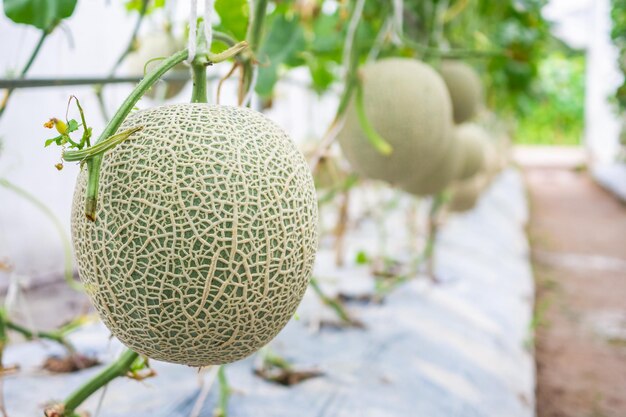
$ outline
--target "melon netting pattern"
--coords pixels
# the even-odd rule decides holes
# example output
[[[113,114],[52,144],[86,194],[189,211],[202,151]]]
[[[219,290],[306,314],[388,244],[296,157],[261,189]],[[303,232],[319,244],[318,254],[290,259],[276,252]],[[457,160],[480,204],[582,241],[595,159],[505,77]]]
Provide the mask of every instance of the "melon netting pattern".
[[[184,104],[159,107],[133,113],[118,131],[141,125],[145,128],[104,156],[100,177],[99,204],[95,223],[85,219],[84,210],[87,169],[81,170],[76,186],[72,215],[73,243],[81,278],[99,314],[112,333],[131,349],[155,359],[195,366],[233,362],[253,353],[273,338],[291,318],[307,287],[317,247],[317,205],[313,181],[305,160],[285,133],[275,124],[259,113],[243,108],[202,104]]]

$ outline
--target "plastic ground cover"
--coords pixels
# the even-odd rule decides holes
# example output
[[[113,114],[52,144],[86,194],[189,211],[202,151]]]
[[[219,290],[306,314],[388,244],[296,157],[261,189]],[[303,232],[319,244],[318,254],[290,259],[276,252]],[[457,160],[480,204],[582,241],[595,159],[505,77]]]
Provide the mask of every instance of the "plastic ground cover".
[[[333,313],[319,301],[311,290],[307,293],[297,315],[270,345],[271,351],[290,361],[297,368],[317,368],[323,375],[289,387],[267,382],[254,375],[252,369],[259,361],[258,355],[227,366],[226,371],[233,392],[229,406],[229,416],[374,417],[398,416],[461,417],[534,417],[534,367],[531,324],[534,288],[524,228],[527,220],[527,205],[522,178],[516,170],[506,170],[494,181],[475,209],[467,214],[450,216],[439,234],[435,266],[440,283],[434,284],[422,276],[403,284],[386,297],[382,304],[354,303],[347,305],[351,314],[365,324],[365,328],[319,328],[320,321],[334,319]],[[345,253],[346,267],[336,268],[330,239],[324,239],[316,263],[315,276],[327,293],[372,293],[374,286],[368,266],[355,264],[354,259],[359,252],[374,256],[381,251],[380,236],[384,229],[386,254],[400,260],[409,259],[412,232],[407,225],[407,210],[412,204],[406,196],[382,191],[392,209],[383,213],[379,222],[365,220],[347,236]],[[108,385],[98,416],[103,417],[191,416],[200,392],[200,379],[207,383],[210,377],[195,368],[152,362],[158,376],[142,382],[120,379]],[[11,417],[42,416],[42,407],[48,401],[61,399],[101,368],[95,368],[68,375],[52,375],[40,370],[42,361],[60,348],[42,341],[9,345],[4,358],[5,364],[20,364],[21,372],[3,379],[6,407]],[[107,362],[122,350],[118,342],[109,340],[109,332],[98,323],[80,330],[70,337],[81,352],[95,354]],[[378,207],[376,190],[357,191],[351,213],[357,220],[362,212]],[[203,403],[199,416],[212,416],[217,400],[217,387],[215,383]],[[97,394],[82,407],[93,414],[101,397]],[[332,223],[333,215],[322,212],[326,223]]]

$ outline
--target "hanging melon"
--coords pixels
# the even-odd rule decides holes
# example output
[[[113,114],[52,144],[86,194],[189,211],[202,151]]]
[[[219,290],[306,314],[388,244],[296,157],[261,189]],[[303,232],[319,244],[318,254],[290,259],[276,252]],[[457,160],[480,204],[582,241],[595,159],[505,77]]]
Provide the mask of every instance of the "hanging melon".
[[[467,121],[475,117],[483,103],[483,92],[481,79],[474,69],[465,63],[458,61],[449,60],[442,62],[440,72],[448,88],[452,101],[454,119],[455,123],[459,124]]]
[[[465,123],[456,127],[455,132],[455,137],[459,151],[462,155],[458,173],[457,179],[462,180],[467,179],[475,175],[485,167],[485,147],[489,145],[490,140],[489,135],[484,129],[477,125],[472,123]]]
[[[393,149],[390,155],[383,155],[371,145],[360,124],[353,99],[346,112],[345,123],[338,136],[339,143],[346,158],[355,171],[367,178],[385,181],[393,185],[401,187],[428,175],[445,154],[452,136],[452,110],[449,96],[445,84],[437,72],[427,65],[416,60],[400,58],[389,58],[365,65],[359,73],[362,84],[365,114],[375,130]]]
[[[182,104],[158,107],[133,113],[118,130],[142,126],[131,138],[104,155],[100,175],[99,209],[94,222],[85,219],[84,210],[87,171],[82,169],[77,182],[72,211],[73,243],[81,279],[102,320],[115,336],[131,349],[154,359],[194,366],[228,363],[250,355],[275,337],[293,315],[307,287],[317,247],[317,202],[312,176],[302,155],[282,129],[261,114],[246,108],[200,104]]]
[[[403,187],[404,190],[416,196],[426,196],[433,195],[445,190],[458,176],[458,172],[463,162],[463,154],[456,140],[452,140],[447,150],[440,161],[428,175],[417,177],[411,182]]]

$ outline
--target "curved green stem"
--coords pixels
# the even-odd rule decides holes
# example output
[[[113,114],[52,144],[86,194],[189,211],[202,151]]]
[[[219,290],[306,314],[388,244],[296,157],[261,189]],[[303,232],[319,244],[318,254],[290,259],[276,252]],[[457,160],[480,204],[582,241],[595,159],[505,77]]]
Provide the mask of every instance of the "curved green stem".
[[[230,396],[231,392],[225,371],[225,365],[220,365],[218,371],[217,376],[219,387],[219,396],[218,405],[216,408],[214,415],[216,417],[228,417],[228,403]]]
[[[343,305],[338,301],[327,296],[322,290],[319,284],[315,278],[311,278],[309,284],[321,301],[326,305],[332,309],[340,320],[347,324],[351,324],[355,322],[350,316]]]
[[[150,88],[169,70],[184,61],[188,56],[188,51],[185,49],[164,60],[143,78],[122,104],[104,129],[96,142],[96,144],[114,135],[117,130],[146,91]],[[95,213],[97,208],[98,186],[98,180],[100,171],[102,155],[99,155],[87,160],[88,174],[88,179],[85,211],[86,217],[90,220],[95,221]]]
[[[265,22],[268,0],[253,0],[253,18],[248,28],[246,39],[249,45],[251,56],[244,62],[243,83],[243,90],[240,94],[240,99],[243,99],[248,94],[251,87],[255,62],[255,56],[258,54],[263,34],[263,27]]]
[[[70,240],[66,233],[63,225],[54,212],[32,194],[3,178],[0,178],[0,186],[10,190],[31,203],[46,215],[53,224],[62,242],[64,253],[64,263],[65,279],[68,285],[75,290],[82,291],[82,285],[74,280],[72,250]]]
[[[213,33],[213,40],[221,42],[225,44],[229,47],[231,47],[238,43],[234,38],[227,34],[219,31],[214,30]]]
[[[131,350],[126,350],[116,361],[112,363],[86,383],[71,394],[63,403],[61,416],[72,416],[77,408],[90,396],[95,392],[116,378],[124,376],[130,371],[135,360],[139,358],[139,354]]]
[[[29,58],[27,62],[20,73],[19,78],[23,78],[27,73],[31,67],[39,53],[46,39],[51,32],[51,30],[43,30],[39,40]],[[0,118],[1,118],[6,108],[11,95],[15,89],[14,88],[10,88],[5,91],[3,98],[0,101]]]
[[[71,343],[65,338],[61,332],[35,331],[30,330],[23,326],[13,322],[8,319],[9,318],[3,317],[4,324],[7,329],[12,330],[16,332],[21,334],[28,340],[41,339],[45,339],[53,341],[60,344],[66,348],[70,353],[74,353],[75,349]]]
[[[104,129],[95,143],[94,148],[99,143],[104,141],[114,135],[128,115],[146,91],[150,88],[168,71],[188,58],[188,50],[184,49],[165,59],[144,77],[124,101]],[[102,160],[102,153],[87,159],[88,175],[87,192],[85,210],[86,217],[91,221],[95,221],[95,215],[97,207],[98,187],[98,181]],[[220,54],[206,54],[208,61],[207,65],[224,61],[234,57],[240,52],[246,48],[248,44],[244,41],[236,44]],[[197,55],[196,59],[204,59],[201,55]]]
[[[393,151],[391,145],[382,138],[371,124],[366,114],[365,109],[363,95],[363,89],[360,84],[357,86],[355,106],[360,125],[371,145],[380,153],[384,155],[390,155]]]

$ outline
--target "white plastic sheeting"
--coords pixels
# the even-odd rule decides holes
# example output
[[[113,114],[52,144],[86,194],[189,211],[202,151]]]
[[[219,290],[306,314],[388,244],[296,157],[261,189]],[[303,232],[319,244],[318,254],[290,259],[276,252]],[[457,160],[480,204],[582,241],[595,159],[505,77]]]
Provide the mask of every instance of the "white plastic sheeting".
[[[530,325],[532,316],[533,282],[524,227],[527,219],[526,201],[521,176],[510,169],[499,176],[472,213],[451,217],[441,231],[436,258],[437,274],[442,283],[433,284],[422,276],[399,287],[380,304],[350,304],[350,312],[366,325],[365,329],[315,329],[312,325],[323,316],[332,318],[312,292],[306,295],[298,314],[271,345],[272,350],[290,361],[297,367],[315,367],[325,374],[290,387],[285,387],[264,381],[253,374],[254,357],[227,366],[226,370],[233,391],[229,409],[230,417],[332,416],[361,417],[407,416],[450,417],[534,417],[534,365]],[[99,415],[103,417],[132,416],[189,416],[199,394],[198,369],[162,363],[152,363],[159,376],[142,383],[118,379],[109,386]],[[44,358],[59,348],[37,342],[9,346],[4,359],[6,364],[17,363],[23,367],[21,372],[4,380],[4,388],[8,411],[12,417],[40,416],[42,403],[63,398],[98,370],[92,369],[69,375],[49,375],[38,369]],[[374,286],[367,267],[353,263],[355,252],[362,250],[374,255],[379,246],[376,227],[367,220],[348,235],[346,250],[347,266],[340,270],[334,267],[332,250],[322,247],[317,261],[315,274],[329,293],[338,291],[369,292]],[[388,238],[387,253],[401,258],[407,253],[406,197],[401,197],[396,209],[384,216]],[[77,332],[71,337],[81,351],[96,353],[106,359],[121,348],[116,342],[109,343],[107,330],[98,325]],[[218,398],[214,388],[206,399],[200,416],[210,416]],[[83,407],[93,412],[99,398],[97,394]],[[368,207],[364,202],[354,209],[354,214]]]

